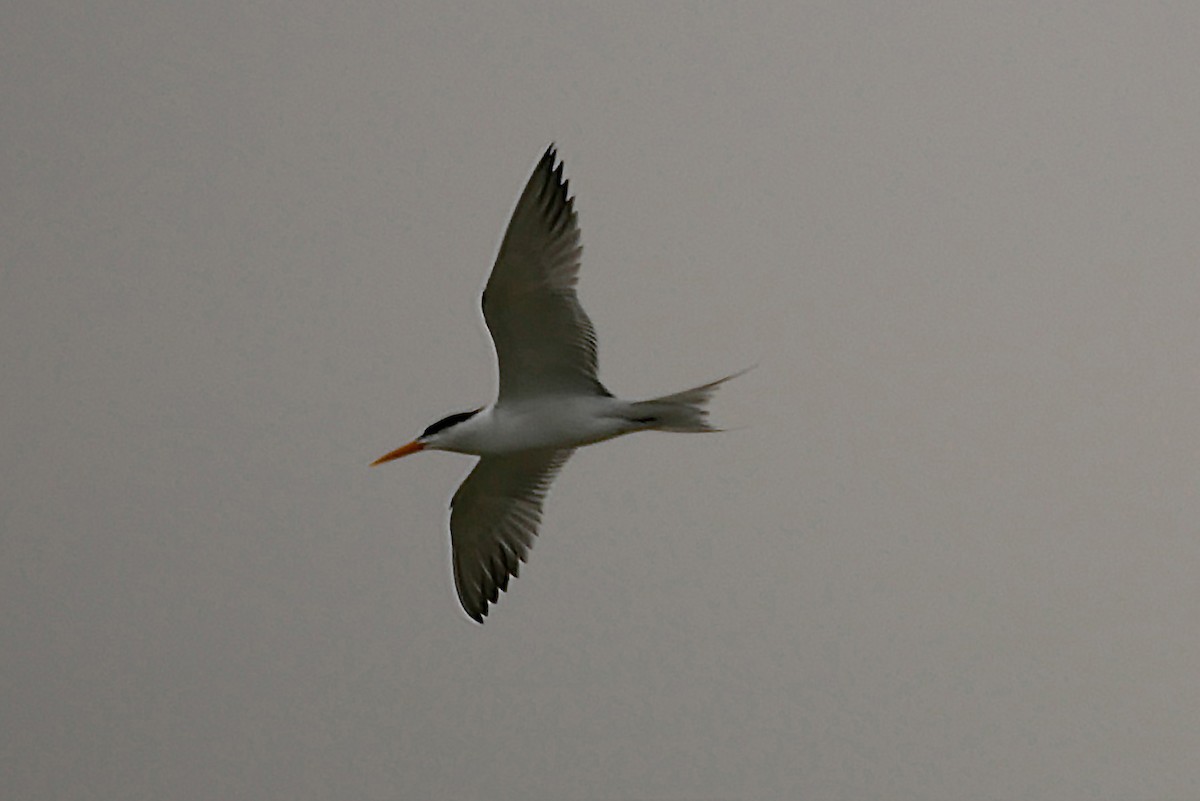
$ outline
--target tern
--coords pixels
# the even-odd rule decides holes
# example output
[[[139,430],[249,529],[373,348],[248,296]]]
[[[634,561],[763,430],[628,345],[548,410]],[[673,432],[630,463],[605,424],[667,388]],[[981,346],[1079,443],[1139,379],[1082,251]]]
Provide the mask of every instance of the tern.
[[[466,614],[480,624],[527,557],[540,524],[545,496],[556,474],[578,447],[641,431],[704,432],[717,430],[708,423],[706,405],[717,388],[740,373],[677,393],[642,401],[623,400],[610,393],[597,377],[597,344],[593,325],[578,300],[576,291],[582,251],[577,214],[553,143],[539,160],[518,200],[482,296],[482,312],[497,355],[499,383],[496,401],[486,406],[449,415],[428,426],[417,438],[377,459],[372,467],[424,450],[438,450],[481,456],[451,499],[450,526],[453,574],[458,597]]]

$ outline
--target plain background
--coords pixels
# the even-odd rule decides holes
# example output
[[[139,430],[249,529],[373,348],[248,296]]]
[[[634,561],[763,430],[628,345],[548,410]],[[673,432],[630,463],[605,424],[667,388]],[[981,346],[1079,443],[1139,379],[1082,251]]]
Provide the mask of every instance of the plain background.
[[[3,11],[0,254],[0,680],[0,795],[14,799],[1111,799],[1145,801],[1200,798],[1200,499],[1197,488],[1200,441],[1200,7],[1190,3],[503,4],[270,2],[21,2]],[[471,459],[434,453],[369,471],[366,464],[445,414],[488,402],[495,377],[476,302],[513,202],[540,153],[555,140],[578,198],[585,249],[581,296],[598,326],[605,382],[630,398],[672,391],[759,363],[720,395],[721,436],[637,436],[581,451],[556,482],[533,558],[482,628],[459,611],[449,574],[446,504]]]

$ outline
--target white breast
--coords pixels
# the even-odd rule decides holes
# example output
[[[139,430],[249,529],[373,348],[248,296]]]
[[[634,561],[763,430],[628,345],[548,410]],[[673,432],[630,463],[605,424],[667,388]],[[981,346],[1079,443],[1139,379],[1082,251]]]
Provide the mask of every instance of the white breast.
[[[493,455],[528,450],[573,448],[601,441],[638,430],[643,426],[632,420],[629,402],[605,396],[549,396],[489,407],[458,426],[443,447],[447,450],[478,455]]]

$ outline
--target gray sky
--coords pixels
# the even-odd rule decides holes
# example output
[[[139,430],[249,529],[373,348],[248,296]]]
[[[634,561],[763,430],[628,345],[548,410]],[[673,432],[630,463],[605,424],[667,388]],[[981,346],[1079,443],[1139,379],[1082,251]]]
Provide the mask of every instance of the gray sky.
[[[1200,6],[1183,3],[812,3],[776,8],[674,4],[561,6],[362,3],[54,3],[24,1],[4,12],[0,270],[0,604],[0,794],[6,798],[263,799],[1181,799],[1200,796],[1200,495],[1200,327]],[[494,375],[476,301],[513,201],[549,141],[557,141],[579,206],[585,249],[581,296],[600,332],[602,375],[613,390],[633,398],[681,389],[758,362],[760,367],[723,390],[717,417],[740,430],[717,436],[640,435],[584,450],[559,478],[531,562],[482,628],[459,611],[450,577],[445,504],[472,460],[434,453],[369,471],[366,464],[445,414],[489,401]]]

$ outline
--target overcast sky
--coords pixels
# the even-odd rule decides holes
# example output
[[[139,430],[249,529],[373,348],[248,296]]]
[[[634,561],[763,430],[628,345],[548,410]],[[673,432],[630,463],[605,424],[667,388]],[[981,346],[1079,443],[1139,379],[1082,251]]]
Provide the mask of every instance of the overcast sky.
[[[0,150],[0,796],[15,799],[422,799],[552,800],[821,799],[1194,799],[1200,796],[1200,412],[1200,6],[1188,3],[1004,3],[580,4],[314,3],[17,2],[3,12]],[[598,329],[603,380],[633,398],[675,391],[759,363],[719,395],[720,436],[644,434],[583,450],[555,483],[532,559],[482,627],[459,610],[450,573],[446,505],[472,458],[429,453],[372,470],[366,464],[446,414],[490,401],[495,377],[477,299],[518,191],[549,142],[558,143],[580,214],[585,249],[580,294]]]

